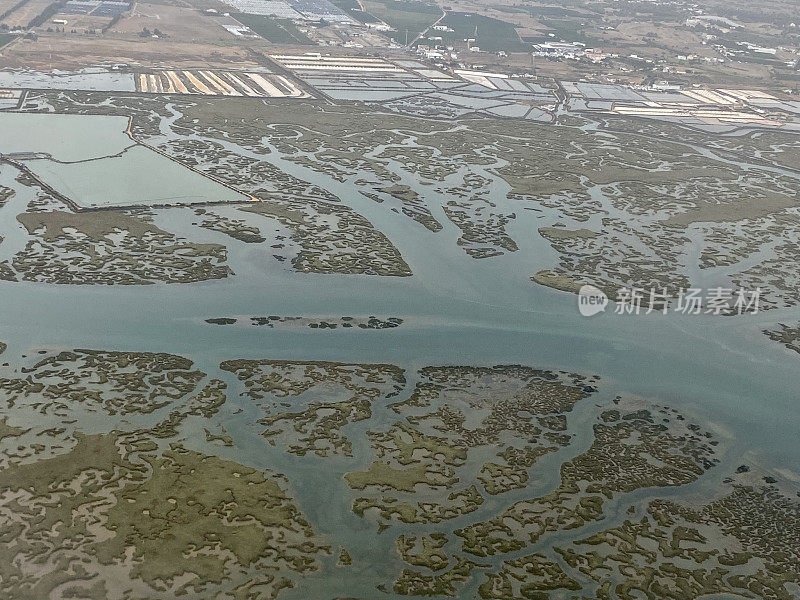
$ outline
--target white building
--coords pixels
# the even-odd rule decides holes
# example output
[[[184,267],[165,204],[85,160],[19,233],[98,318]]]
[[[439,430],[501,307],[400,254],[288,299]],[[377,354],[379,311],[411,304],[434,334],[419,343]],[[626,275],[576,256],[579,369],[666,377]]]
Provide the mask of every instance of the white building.
[[[577,43],[549,42],[537,44],[533,46],[534,56],[539,56],[563,58],[577,58],[585,54],[585,44]]]

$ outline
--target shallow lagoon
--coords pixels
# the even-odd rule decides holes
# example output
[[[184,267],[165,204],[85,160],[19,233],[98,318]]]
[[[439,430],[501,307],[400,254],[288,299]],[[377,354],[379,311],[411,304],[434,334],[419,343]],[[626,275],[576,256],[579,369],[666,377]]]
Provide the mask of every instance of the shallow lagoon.
[[[87,69],[82,71],[68,71],[48,73],[22,70],[14,71],[3,71],[0,75],[0,87],[18,88],[80,90],[115,91],[135,91],[134,74],[102,70],[100,71]]]
[[[129,119],[116,116],[15,113],[0,113],[0,154],[37,153],[39,158],[15,158],[45,183],[82,208],[105,208],[119,206],[146,206],[247,201],[248,197],[163,156],[146,146],[137,143],[126,135]]]

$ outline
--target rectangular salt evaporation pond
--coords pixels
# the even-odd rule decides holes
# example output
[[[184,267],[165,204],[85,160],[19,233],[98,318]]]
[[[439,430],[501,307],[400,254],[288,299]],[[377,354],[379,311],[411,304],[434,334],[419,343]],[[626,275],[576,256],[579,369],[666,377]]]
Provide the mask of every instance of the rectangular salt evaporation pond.
[[[44,73],[35,71],[25,71],[9,70],[0,72],[0,87],[15,88],[98,91],[136,91],[133,74],[108,71],[81,71]]]
[[[120,206],[154,206],[158,205],[239,202],[248,201],[249,197],[214,181],[130,139],[125,133],[128,123],[128,118],[117,116],[11,113],[0,113],[0,152],[23,164],[46,184],[82,208],[102,208]]]

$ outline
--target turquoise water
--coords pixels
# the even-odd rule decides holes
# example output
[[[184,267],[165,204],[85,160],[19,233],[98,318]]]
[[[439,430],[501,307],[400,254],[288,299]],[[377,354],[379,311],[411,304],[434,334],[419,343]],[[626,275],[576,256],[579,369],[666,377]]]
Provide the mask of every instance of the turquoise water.
[[[71,286],[0,282],[0,338],[23,351],[31,345],[167,351],[194,357],[210,368],[234,357],[328,359],[349,362],[392,362],[410,369],[431,364],[480,364],[515,363],[596,374],[627,392],[652,396],[675,405],[689,406],[732,428],[742,444],[766,453],[785,465],[800,458],[795,434],[800,424],[798,357],[760,333],[763,328],[799,319],[798,310],[772,311],[735,318],[665,314],[623,316],[606,313],[587,319],[578,314],[576,296],[533,284],[530,275],[555,263],[554,250],[536,233],[546,213],[522,210],[522,204],[505,198],[508,186],[491,173],[492,165],[471,168],[492,181],[492,199],[503,212],[517,212],[507,229],[519,246],[519,252],[482,260],[471,259],[456,242],[461,232],[445,216],[440,205],[446,198],[427,187],[427,206],[445,228],[436,234],[356,192],[349,181],[340,182],[289,161],[272,148],[266,159],[293,175],[332,191],[381,230],[400,251],[415,275],[409,278],[300,274],[274,259],[268,244],[252,246],[190,224],[198,219],[190,209],[157,210],[155,224],[194,241],[223,243],[229,247],[229,263],[236,276],[224,280],[185,285],[133,287]],[[119,117],[19,114],[0,114],[0,126],[14,134],[0,140],[3,147],[21,151],[25,128],[38,148],[68,160],[124,149],[126,119]],[[204,318],[235,315],[254,316],[269,314],[311,316],[375,315],[404,317],[409,323],[400,329],[315,331],[211,326]],[[24,187],[0,212],[0,260],[9,259],[24,243],[23,230],[13,217],[24,208],[33,190]],[[79,165],[98,165],[96,193],[108,193],[120,179],[116,170],[102,171],[99,161]],[[142,147],[160,163],[227,192],[233,192]],[[269,230],[272,221],[229,208],[227,214]],[[138,172],[141,189],[160,179],[158,169]],[[67,144],[64,137],[85,129],[91,121],[91,135]],[[395,163],[389,164],[402,183],[417,183]],[[13,186],[14,170],[5,166],[0,183]]]
[[[6,112],[0,114],[0,130],[2,134],[0,141],[0,153],[35,152],[49,153],[56,161],[73,162],[116,154],[133,144],[124,133],[128,125],[127,117],[98,115],[55,115],[43,113],[20,113]]]
[[[595,526],[604,529],[628,517],[624,509],[632,504],[642,505],[652,498],[697,493],[708,497],[748,452],[755,451],[766,462],[791,468],[797,464],[797,359],[758,333],[763,315],[737,320],[662,316],[646,318],[622,317],[606,314],[589,319],[579,316],[575,297],[536,286],[509,272],[506,286],[482,286],[484,269],[492,269],[489,262],[466,259],[449,263],[448,291],[444,294],[436,284],[437,266],[430,261],[410,260],[416,276],[404,279],[361,276],[300,275],[264,266],[270,259],[265,251],[248,248],[232,254],[232,265],[238,276],[229,280],[179,286],[109,287],[61,287],[38,284],[0,284],[3,305],[0,335],[11,346],[2,359],[15,362],[18,351],[33,353],[37,347],[74,347],[171,352],[193,358],[198,368],[229,383],[229,404],[221,414],[222,424],[235,441],[235,448],[213,448],[220,457],[288,474],[292,494],[315,527],[335,546],[345,545],[361,568],[357,578],[342,579],[333,557],[285,598],[305,599],[316,593],[369,596],[375,585],[403,566],[395,554],[395,536],[420,530],[411,526],[394,526],[391,535],[380,535],[372,524],[349,510],[356,491],[348,489],[342,474],[365,467],[370,454],[357,452],[367,429],[380,429],[397,418],[391,411],[375,406],[373,419],[348,426],[347,433],[356,445],[356,459],[297,457],[266,444],[256,422],[262,415],[248,398],[240,398],[236,377],[218,370],[219,361],[237,357],[395,363],[407,369],[406,395],[416,385],[415,370],[427,365],[455,364],[478,365],[516,363],[602,375],[599,395],[576,408],[569,420],[575,444],[536,463],[531,487],[488,501],[478,512],[439,525],[436,530],[448,532],[480,518],[486,518],[515,501],[549,492],[557,483],[559,464],[584,450],[591,441],[596,402],[607,402],[617,394],[636,393],[702,416],[735,437],[726,462],[693,485],[676,490],[642,490],[608,506],[606,519]],[[209,326],[201,319],[218,315],[391,315],[406,318],[408,325],[389,330],[275,330],[262,327]],[[201,429],[187,443],[194,449],[208,451]],[[467,598],[483,577],[476,576],[460,595]],[[557,535],[546,540],[552,545],[562,540]]]
[[[232,246],[230,264],[237,276],[225,280],[186,285],[131,287],[73,286],[0,282],[2,305],[0,336],[14,349],[58,346],[172,352],[190,356],[211,370],[223,360],[238,357],[395,363],[410,369],[431,364],[476,364],[521,363],[540,367],[600,374],[607,385],[699,411],[733,430],[741,444],[770,456],[780,464],[790,465],[800,458],[796,435],[799,423],[797,357],[759,332],[767,326],[796,317],[796,313],[772,311],[738,318],[675,315],[623,316],[605,313],[591,318],[580,317],[575,296],[535,285],[527,279],[535,264],[523,270],[514,256],[477,261],[460,252],[442,248],[442,261],[429,260],[437,237],[425,232],[399,245],[415,275],[409,278],[296,274],[272,259],[268,249]],[[410,324],[397,329],[312,331],[211,326],[201,319],[230,315],[379,315],[404,317]],[[417,231],[417,224],[394,214],[395,242]],[[189,211],[162,212],[156,224],[168,226]],[[219,233],[203,231],[198,241],[228,241]],[[19,228],[5,208],[0,236],[8,228]],[[5,243],[0,248],[0,258],[6,258]]]

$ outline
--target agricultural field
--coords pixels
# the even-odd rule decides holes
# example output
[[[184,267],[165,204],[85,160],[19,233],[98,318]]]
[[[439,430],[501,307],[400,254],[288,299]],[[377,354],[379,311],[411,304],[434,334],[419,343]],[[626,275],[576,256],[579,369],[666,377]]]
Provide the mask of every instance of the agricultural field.
[[[0,61],[4,68],[17,69],[25,67],[47,71],[54,69],[69,71],[80,70],[90,65],[138,64],[144,67],[173,69],[212,68],[259,68],[261,64],[246,47],[165,39],[141,38],[137,36],[131,38],[75,36],[43,33],[36,39],[23,39],[4,53]],[[53,43],[58,43],[59,53],[52,53]]]
[[[530,49],[530,45],[522,41],[514,26],[510,23],[497,19],[469,13],[448,12],[440,24],[453,30],[452,32],[440,31],[430,31],[428,36],[442,36],[443,42],[451,44],[461,42],[468,38],[474,39],[473,45],[478,47],[482,50],[492,52],[504,51],[509,52],[522,52]]]
[[[25,28],[37,17],[45,12],[50,6],[55,3],[51,0],[29,0],[24,3],[17,3],[17,8],[5,17],[0,20],[0,24],[6,25],[10,28]]]
[[[294,25],[293,21],[286,19],[276,19],[260,15],[241,13],[234,13],[233,16],[236,20],[245,25],[257,34],[268,41],[275,44],[304,45],[315,45],[312,41]]]
[[[147,3],[136,2],[130,14],[118,20],[109,30],[106,35],[138,37],[145,28],[151,32],[158,30],[172,40],[222,44],[231,42],[233,37],[223,26],[228,25],[235,25],[236,21],[229,17],[206,15],[195,9],[167,4]]]
[[[374,23],[378,22],[378,19],[368,12],[364,10],[358,0],[333,0],[333,4],[345,11],[349,16],[357,21],[364,23]]]
[[[391,38],[400,43],[405,43],[407,32],[409,42],[435,22],[444,14],[437,5],[419,1],[406,2],[399,0],[363,0],[363,6],[367,11],[396,30],[390,33]]]
[[[10,34],[0,33],[0,48],[2,48],[16,39],[19,36],[16,34]]]
[[[49,28],[54,30],[63,27],[82,32],[91,32],[98,34],[111,23],[111,18],[106,16],[84,15],[70,14],[72,15],[54,14],[39,27],[45,30]],[[66,25],[54,22],[54,19],[67,21]]]
[[[15,8],[22,0],[0,0],[0,15],[6,15],[11,13]]]

